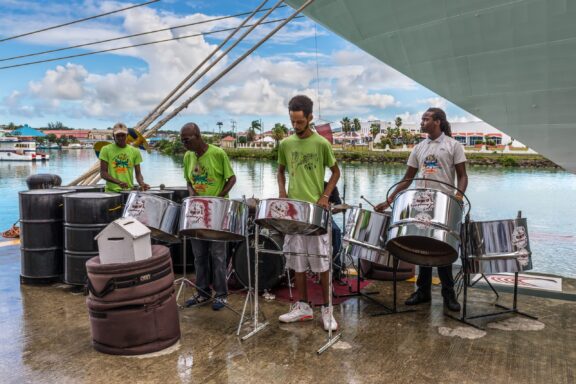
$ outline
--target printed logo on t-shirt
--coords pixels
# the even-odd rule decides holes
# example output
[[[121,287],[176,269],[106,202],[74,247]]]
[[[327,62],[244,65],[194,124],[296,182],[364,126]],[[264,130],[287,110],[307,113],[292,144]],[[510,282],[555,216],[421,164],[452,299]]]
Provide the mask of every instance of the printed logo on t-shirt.
[[[442,168],[438,160],[434,154],[429,154],[431,155],[426,156],[425,160],[424,160],[422,168],[422,172],[425,174],[434,174],[436,173]]]
[[[118,175],[128,173],[128,169],[130,164],[130,161],[128,155],[124,153],[121,153],[113,159],[113,166],[115,170]]]
[[[193,186],[196,191],[200,193],[205,192],[208,187],[214,185],[214,179],[210,178],[207,171],[198,163],[197,163],[192,172],[192,176]]]
[[[292,163],[294,166],[294,171],[301,167],[308,171],[312,171],[316,169],[319,163],[319,153],[302,153],[297,151],[293,151],[291,155],[292,155]]]

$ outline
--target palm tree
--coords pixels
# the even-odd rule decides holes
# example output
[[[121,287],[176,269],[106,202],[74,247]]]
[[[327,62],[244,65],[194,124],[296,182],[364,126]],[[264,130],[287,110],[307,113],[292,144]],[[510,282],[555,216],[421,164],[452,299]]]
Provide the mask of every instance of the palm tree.
[[[353,131],[356,132],[361,131],[361,124],[359,119],[358,118],[354,118],[352,123],[353,127]]]
[[[220,121],[215,124],[218,126],[220,138],[221,138],[221,131],[223,124],[223,122],[220,122]]]
[[[380,123],[373,122],[370,126],[370,133],[372,137],[373,142],[374,141],[377,135],[380,133],[381,129],[381,125]]]
[[[248,141],[250,142],[254,141],[254,140],[256,136],[256,130],[261,131],[261,121],[259,120],[253,120],[251,123],[250,127],[248,128],[247,137]]]
[[[401,117],[396,117],[395,122],[395,128],[400,129],[402,126],[403,122]]]
[[[350,118],[346,117],[345,117],[341,120],[340,124],[341,123],[342,132],[346,135],[347,134],[351,131],[352,127]]]
[[[285,125],[277,122],[272,130],[272,138],[276,141],[275,146],[277,147],[279,143],[279,141],[283,139],[288,133],[288,129]]]

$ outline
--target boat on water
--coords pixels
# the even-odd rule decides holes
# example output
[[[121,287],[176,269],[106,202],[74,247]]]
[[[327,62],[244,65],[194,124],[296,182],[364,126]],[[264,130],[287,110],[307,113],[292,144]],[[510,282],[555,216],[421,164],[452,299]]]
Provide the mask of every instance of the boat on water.
[[[0,138],[0,161],[45,161],[49,160],[49,155],[43,152],[37,151],[36,143],[34,139],[30,138],[14,137],[5,136]]]
[[[63,148],[66,149],[83,149],[83,148],[82,144],[78,143],[72,143],[67,146]]]
[[[51,150],[56,149],[61,149],[60,145],[59,145],[56,143],[50,143],[48,144],[42,144],[37,146],[38,149],[47,149]]]

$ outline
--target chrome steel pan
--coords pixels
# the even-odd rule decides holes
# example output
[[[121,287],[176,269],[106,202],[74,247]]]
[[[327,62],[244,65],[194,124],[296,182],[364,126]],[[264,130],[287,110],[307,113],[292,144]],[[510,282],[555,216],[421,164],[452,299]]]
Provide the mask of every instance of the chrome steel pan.
[[[237,241],[244,240],[246,231],[248,214],[248,207],[242,202],[216,197],[189,197],[183,200],[182,208],[180,217],[179,234],[198,239],[218,241]]]
[[[180,210],[180,205],[160,196],[144,192],[131,192],[128,197],[123,213],[123,217],[131,217],[136,219],[151,229],[151,237],[162,241],[171,242],[179,241],[177,235],[177,227]]]
[[[266,228],[272,229],[284,234],[297,235],[309,235],[313,236],[322,235],[327,232],[328,216],[328,211],[319,205],[298,200],[274,198],[272,199],[260,200],[256,214],[255,222],[259,225]]]
[[[425,266],[439,266],[448,265],[457,260],[461,238],[460,235],[462,222],[463,208],[460,202],[454,197],[438,190],[418,188],[402,191],[396,196],[393,203],[393,210],[386,247],[390,252],[400,259],[409,263]]]
[[[470,222],[468,239],[469,253],[469,266],[472,273],[479,273],[490,274],[507,272],[511,273],[532,270],[532,263],[527,224],[527,218],[520,218],[520,219],[486,221],[474,221]]]
[[[354,257],[371,261],[378,264],[389,265],[391,259],[385,249],[388,226],[391,219],[390,215],[386,213],[379,213],[356,207],[351,209],[345,225],[344,242],[346,245],[346,252]]]

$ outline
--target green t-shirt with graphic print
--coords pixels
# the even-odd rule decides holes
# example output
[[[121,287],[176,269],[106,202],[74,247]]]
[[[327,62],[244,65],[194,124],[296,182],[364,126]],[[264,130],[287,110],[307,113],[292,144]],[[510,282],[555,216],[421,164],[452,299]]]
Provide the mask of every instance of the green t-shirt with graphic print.
[[[209,144],[206,152],[198,158],[193,151],[187,151],[184,157],[184,176],[187,182],[191,183],[194,189],[199,196],[218,196],[222,191],[227,180],[234,175],[229,159],[224,150],[213,145]]]
[[[315,132],[310,136],[302,140],[295,133],[282,141],[281,141],[278,152],[278,163],[285,166],[288,172],[289,178],[289,184],[287,194],[289,198],[315,203],[319,200],[323,193],[324,189],[324,180],[326,167],[332,167],[336,161],[331,145],[326,139]]]
[[[107,162],[108,166],[108,173],[114,178],[128,184],[131,190],[134,184],[133,179],[134,167],[142,162],[142,157],[139,149],[138,149],[127,144],[124,148],[119,147],[116,143],[112,143],[103,147],[100,152],[99,159]],[[107,181],[105,188],[105,192],[117,192],[122,191],[120,185]]]

